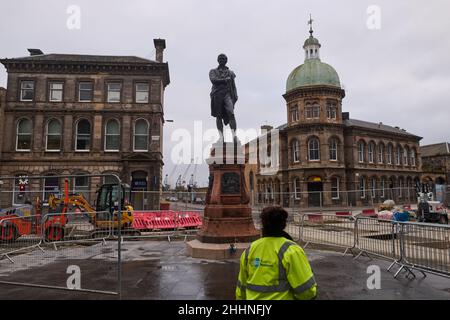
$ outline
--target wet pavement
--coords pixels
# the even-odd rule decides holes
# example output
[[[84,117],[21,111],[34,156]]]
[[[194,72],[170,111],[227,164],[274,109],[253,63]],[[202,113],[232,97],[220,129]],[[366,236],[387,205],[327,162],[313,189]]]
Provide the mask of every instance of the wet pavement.
[[[123,243],[123,265],[122,298],[127,299],[183,300],[233,299],[239,266],[237,260],[223,261],[219,262],[186,257],[185,243],[181,241],[129,241]],[[306,252],[313,268],[319,287],[318,300],[339,299],[450,299],[450,279],[429,275],[425,279],[417,272],[417,279],[411,280],[402,275],[394,279],[393,274],[386,271],[390,262],[379,260],[370,260],[364,256],[355,261],[351,256],[329,251],[321,251],[307,248]],[[0,280],[60,286],[65,286],[68,275],[66,271],[68,265],[76,265],[80,267],[82,288],[89,289],[113,291],[117,289],[117,250],[115,242],[105,245],[97,244],[88,248],[80,259],[69,249],[52,252],[54,259],[48,258],[50,252],[44,253],[36,251],[26,256],[26,263],[21,264],[19,255],[15,259],[18,267],[8,274],[8,266],[3,259],[0,265]],[[25,287],[0,284],[0,299],[116,299],[119,297],[110,295]],[[371,265],[378,265],[381,270],[381,289],[369,290],[367,286],[368,273],[367,268]],[[48,257],[42,262],[45,253]]]

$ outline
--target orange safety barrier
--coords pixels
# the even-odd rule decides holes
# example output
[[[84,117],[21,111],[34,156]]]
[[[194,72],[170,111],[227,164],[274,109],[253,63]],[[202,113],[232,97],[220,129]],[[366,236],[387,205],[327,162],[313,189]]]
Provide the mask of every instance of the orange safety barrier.
[[[377,217],[377,215],[375,211],[375,209],[363,209],[361,215],[365,217]]]
[[[138,230],[144,231],[145,230],[149,231],[156,230],[167,230],[179,228],[199,228],[202,224],[202,220],[200,216],[197,212],[185,212],[163,211],[148,211],[144,212],[134,212],[134,221],[132,227]]]

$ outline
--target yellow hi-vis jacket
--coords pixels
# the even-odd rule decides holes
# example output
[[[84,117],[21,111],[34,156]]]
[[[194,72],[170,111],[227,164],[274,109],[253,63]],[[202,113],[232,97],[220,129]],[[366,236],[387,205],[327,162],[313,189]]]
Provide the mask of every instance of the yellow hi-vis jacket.
[[[316,297],[317,287],[312,270],[303,249],[295,243],[283,237],[265,237],[253,242],[243,253],[240,260],[240,269],[236,291],[236,299],[241,300],[308,300]]]

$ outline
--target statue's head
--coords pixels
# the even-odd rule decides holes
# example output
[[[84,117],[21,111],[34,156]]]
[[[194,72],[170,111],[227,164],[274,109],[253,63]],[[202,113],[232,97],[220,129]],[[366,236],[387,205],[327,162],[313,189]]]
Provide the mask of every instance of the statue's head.
[[[226,55],[224,54],[220,54],[218,57],[218,61],[219,65],[224,66],[227,64],[228,59]]]

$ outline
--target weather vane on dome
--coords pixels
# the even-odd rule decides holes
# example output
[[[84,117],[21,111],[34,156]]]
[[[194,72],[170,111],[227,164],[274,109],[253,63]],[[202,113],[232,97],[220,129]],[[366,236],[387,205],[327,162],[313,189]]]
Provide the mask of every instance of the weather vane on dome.
[[[311,34],[312,37],[313,31],[312,26],[314,19],[313,21],[312,16],[310,13],[310,21],[309,19],[308,24],[310,25],[310,29],[309,33]]]

